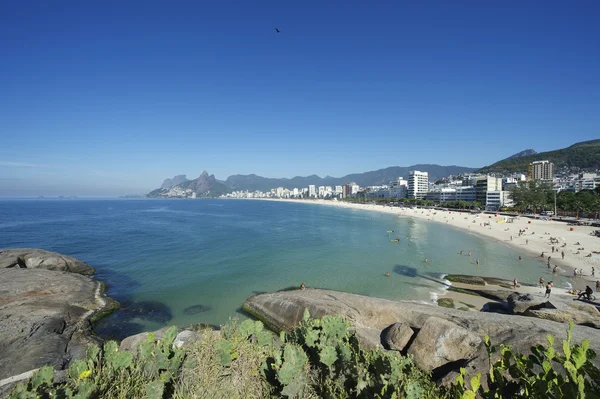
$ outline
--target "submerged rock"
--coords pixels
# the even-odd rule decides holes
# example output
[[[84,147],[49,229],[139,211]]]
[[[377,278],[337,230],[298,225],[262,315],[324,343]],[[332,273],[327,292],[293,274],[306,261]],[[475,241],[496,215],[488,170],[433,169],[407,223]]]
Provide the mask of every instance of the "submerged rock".
[[[211,310],[211,307],[199,304],[197,305],[189,306],[183,310],[183,313],[187,315],[191,315]]]

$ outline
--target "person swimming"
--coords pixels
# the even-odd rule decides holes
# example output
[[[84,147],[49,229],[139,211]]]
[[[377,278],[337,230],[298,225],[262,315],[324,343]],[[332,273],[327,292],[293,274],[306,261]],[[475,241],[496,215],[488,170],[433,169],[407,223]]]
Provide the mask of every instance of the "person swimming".
[[[390,272],[386,272],[385,276],[388,277],[390,277]]]
[[[301,290],[305,290],[306,287],[304,283],[301,283],[300,288]]]
[[[478,257],[476,260],[476,264],[479,265],[479,262],[480,264]]]
[[[428,258],[425,258],[425,263],[428,263]]]

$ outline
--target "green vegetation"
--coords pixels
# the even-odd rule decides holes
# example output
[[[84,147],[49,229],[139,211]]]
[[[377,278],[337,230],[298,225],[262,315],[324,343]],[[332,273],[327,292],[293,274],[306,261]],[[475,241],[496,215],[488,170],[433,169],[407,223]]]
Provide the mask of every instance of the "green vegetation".
[[[600,140],[594,140],[590,141],[577,143],[569,147],[562,149],[540,153],[528,156],[506,159],[480,169],[478,172],[485,173],[504,173],[521,172],[525,173],[530,162],[548,160],[554,163],[555,167],[559,168],[563,166],[581,168],[598,168],[600,156]]]
[[[437,301],[438,306],[444,307],[447,308],[455,308],[454,300],[451,298],[439,298]]]
[[[595,358],[595,352],[589,349],[589,341],[584,339],[581,345],[571,344],[573,324],[571,321],[567,334],[568,338],[562,342],[562,354],[554,348],[555,337],[547,335],[548,347],[539,344],[531,350],[531,355],[527,356],[514,353],[509,346],[501,345],[500,358],[493,362],[493,355],[497,349],[490,344],[489,337],[485,337],[485,343],[488,350],[490,369],[487,378],[487,390],[482,387],[480,373],[470,379],[468,387],[465,380],[465,370],[461,368],[461,373],[451,390],[451,396],[456,398],[473,399],[477,397],[486,398],[575,398],[579,399],[600,397],[600,370],[589,361]],[[558,364],[566,373],[559,372]]]
[[[210,329],[204,330],[200,339],[185,349],[174,349],[173,344],[177,330],[172,326],[158,342],[151,333],[146,341],[139,344],[136,354],[119,350],[115,342],[107,342],[102,349],[92,345],[87,350],[85,360],[75,360],[68,369],[66,381],[56,381],[53,368],[45,366],[26,382],[17,384],[9,395],[10,399],[47,398],[141,398],[148,399],[171,398],[327,398],[525,398],[599,398],[600,370],[591,363],[595,356],[586,339],[579,345],[571,345],[572,322],[569,328],[567,340],[563,341],[562,354],[554,349],[554,337],[548,336],[549,347],[538,345],[528,357],[513,353],[508,346],[501,346],[501,357],[494,360],[495,349],[486,337],[490,366],[486,389],[482,386],[480,373],[467,382],[464,368],[451,387],[437,387],[430,375],[417,368],[410,357],[405,357],[396,352],[361,349],[348,321],[338,316],[326,316],[321,319],[312,319],[306,311],[303,320],[298,327],[286,335],[282,333],[278,340],[257,321],[247,320],[240,324],[233,322],[223,327],[219,335]]]
[[[511,198],[514,202],[514,209],[520,211],[529,211],[550,210],[554,210],[554,200],[555,193],[550,184],[537,181],[531,181],[527,182],[520,182],[510,193]],[[594,215],[600,211],[600,188],[594,191],[590,190],[584,190],[576,193],[572,192],[561,192],[556,195],[556,208],[564,213],[573,212],[577,217],[581,214],[590,214]]]
[[[482,208],[482,204],[480,202],[476,201],[472,201],[456,200],[458,201],[453,201],[445,202],[441,205],[446,208],[457,209],[480,209]]]

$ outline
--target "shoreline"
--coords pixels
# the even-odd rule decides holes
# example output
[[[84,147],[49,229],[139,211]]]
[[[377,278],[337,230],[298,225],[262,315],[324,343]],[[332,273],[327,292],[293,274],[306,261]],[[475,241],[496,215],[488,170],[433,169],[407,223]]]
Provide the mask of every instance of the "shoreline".
[[[600,239],[589,234],[597,228],[588,226],[575,226],[573,232],[564,222],[538,220],[525,218],[519,218],[510,223],[505,223],[506,217],[487,214],[477,215],[456,211],[442,211],[421,208],[413,209],[371,204],[359,204],[333,200],[257,198],[251,200],[256,200],[299,203],[329,206],[379,212],[431,222],[441,223],[465,232],[473,233],[481,237],[491,239],[499,243],[503,243],[546,264],[547,257],[551,255],[551,266],[559,266],[559,273],[566,277],[571,277],[577,287],[572,287],[582,289],[591,282],[592,288],[596,281],[600,279],[600,257],[587,257],[586,255],[596,250],[600,251]],[[551,237],[557,238],[560,242],[554,245],[557,252],[552,253],[552,245],[549,241]],[[574,278],[573,273],[575,269],[583,269],[583,274]],[[518,230],[526,230],[526,235],[518,237]],[[565,260],[561,259],[561,251],[565,251]],[[592,266],[596,273],[595,277],[591,277]],[[578,255],[577,248],[585,248]],[[484,221],[490,225],[483,226]],[[544,251],[544,259],[540,256]],[[565,247],[561,246],[566,243]]]

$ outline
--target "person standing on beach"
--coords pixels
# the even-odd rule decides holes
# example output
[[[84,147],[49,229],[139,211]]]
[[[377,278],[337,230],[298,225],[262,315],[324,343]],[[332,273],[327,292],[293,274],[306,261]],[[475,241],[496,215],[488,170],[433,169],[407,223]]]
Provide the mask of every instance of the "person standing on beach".
[[[592,267],[591,274],[592,277],[595,277],[595,269],[596,268]]]
[[[550,265],[551,257],[552,256],[548,256],[547,263],[548,261],[548,265]]]
[[[561,252],[562,260],[564,260],[565,256],[565,255],[564,251]]]
[[[526,245],[528,245],[528,239],[526,239]]]
[[[514,289],[516,289],[518,284],[516,277],[515,279],[514,277],[513,284]]]
[[[546,286],[545,297],[549,298],[551,293],[552,286],[552,282],[549,282]]]
[[[600,291],[600,280],[597,280],[596,283],[596,290],[597,292]]]

